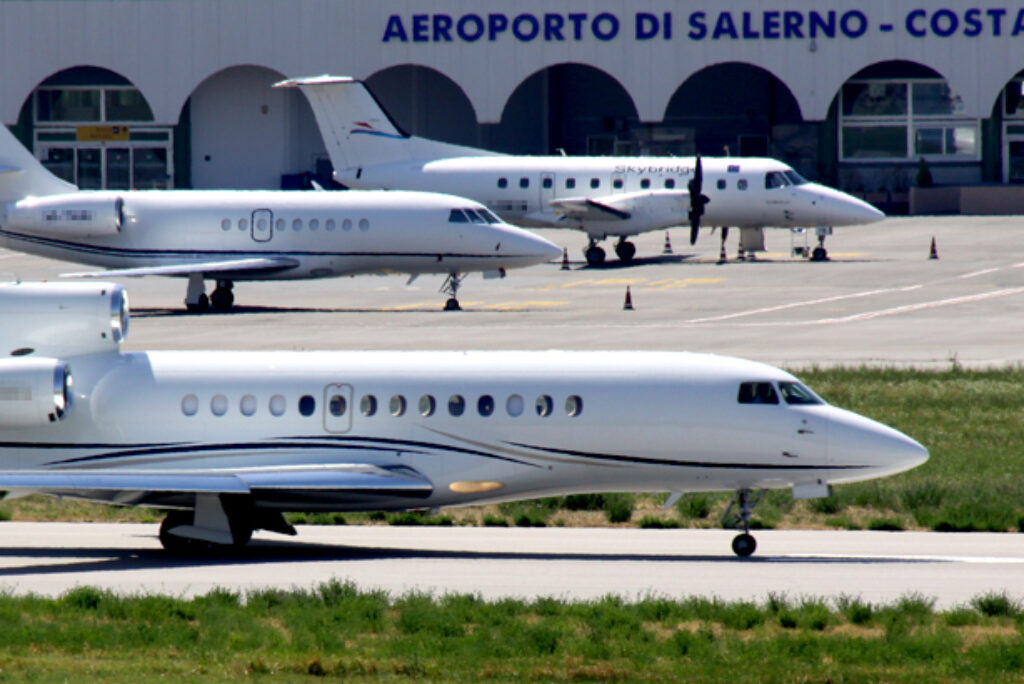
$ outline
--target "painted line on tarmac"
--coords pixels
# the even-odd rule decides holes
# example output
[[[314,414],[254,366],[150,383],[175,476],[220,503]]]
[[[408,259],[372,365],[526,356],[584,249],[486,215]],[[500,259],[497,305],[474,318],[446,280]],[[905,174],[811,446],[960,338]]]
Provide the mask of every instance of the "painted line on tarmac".
[[[995,272],[1001,270],[1001,267],[995,267],[981,270],[974,272],[958,276],[959,279],[968,279]]]
[[[913,312],[928,309],[974,302],[1024,293],[1024,287],[1018,287],[987,292],[978,294],[919,303],[857,314],[844,317],[802,322],[806,325],[843,323],[872,319],[875,318]]]
[[[824,298],[795,302],[717,316],[686,320],[685,323],[694,324],[723,321],[743,317],[814,305],[834,302],[843,300],[860,298],[900,291],[908,291],[922,286],[913,286],[909,288],[886,288]]]

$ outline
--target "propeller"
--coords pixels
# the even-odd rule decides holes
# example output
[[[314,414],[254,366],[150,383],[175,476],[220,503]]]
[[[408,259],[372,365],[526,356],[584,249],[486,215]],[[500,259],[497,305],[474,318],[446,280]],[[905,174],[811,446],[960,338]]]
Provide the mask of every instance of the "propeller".
[[[704,213],[704,207],[710,201],[708,197],[702,194],[703,177],[701,156],[697,155],[693,177],[688,183],[688,187],[690,200],[690,207],[688,216],[690,221],[690,245],[695,244],[699,233],[701,218]]]

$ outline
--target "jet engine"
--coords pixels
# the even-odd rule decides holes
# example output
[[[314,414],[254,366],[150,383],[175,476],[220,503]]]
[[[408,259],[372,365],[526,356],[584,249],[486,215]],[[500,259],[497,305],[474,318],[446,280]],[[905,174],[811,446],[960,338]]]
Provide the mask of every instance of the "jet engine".
[[[129,311],[127,294],[121,285],[107,283],[8,283],[0,284],[0,357],[64,357],[118,350],[119,344],[127,335],[129,322]]]
[[[60,420],[72,409],[72,377],[68,364],[58,359],[48,358],[25,358],[0,359],[0,429],[40,427]]]
[[[94,237],[116,235],[122,230],[124,223],[124,198],[105,193],[75,193],[48,197],[30,197],[7,206],[6,228],[12,231],[51,237],[69,238]]]

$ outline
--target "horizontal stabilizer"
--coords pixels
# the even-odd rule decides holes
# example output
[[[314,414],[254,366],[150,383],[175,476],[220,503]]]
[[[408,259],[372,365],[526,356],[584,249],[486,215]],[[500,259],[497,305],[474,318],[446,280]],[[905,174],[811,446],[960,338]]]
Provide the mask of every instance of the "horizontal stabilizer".
[[[152,275],[175,276],[185,276],[193,273],[214,274],[227,274],[260,271],[278,271],[290,269],[300,265],[296,259],[285,257],[261,257],[211,262],[188,263],[99,271],[60,274],[64,278],[98,278],[121,277],[138,277]]]

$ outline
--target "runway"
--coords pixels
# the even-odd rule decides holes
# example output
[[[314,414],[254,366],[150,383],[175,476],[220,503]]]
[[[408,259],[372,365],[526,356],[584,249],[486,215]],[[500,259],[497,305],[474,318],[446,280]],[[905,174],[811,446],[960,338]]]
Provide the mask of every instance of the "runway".
[[[242,593],[260,588],[307,589],[328,580],[352,581],[362,589],[383,589],[395,595],[416,591],[477,594],[487,599],[550,597],[591,600],[611,593],[632,600],[651,595],[679,598],[694,595],[763,602],[770,594],[783,594],[791,598],[857,596],[873,603],[889,603],[916,592],[944,608],[960,605],[985,592],[1000,591],[1024,599],[1024,535],[857,532],[843,531],[759,531],[756,557],[738,560],[728,548],[733,532],[716,530],[434,528],[370,526],[301,527],[297,539],[262,533],[236,556],[191,559],[169,556],[158,546],[157,525],[96,523],[6,523],[0,524],[0,590],[54,596],[76,586],[93,585],[124,594],[155,593],[192,597],[218,587]]]

